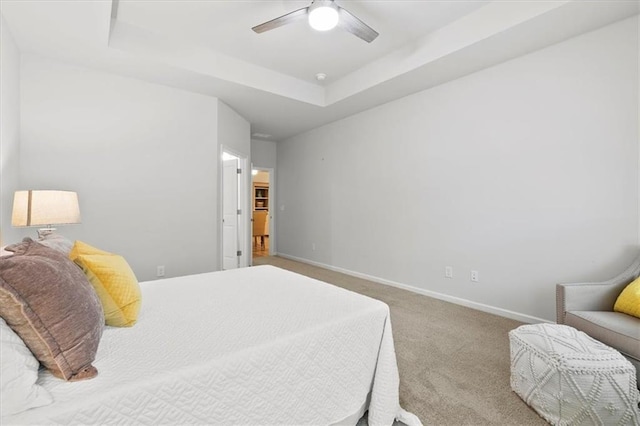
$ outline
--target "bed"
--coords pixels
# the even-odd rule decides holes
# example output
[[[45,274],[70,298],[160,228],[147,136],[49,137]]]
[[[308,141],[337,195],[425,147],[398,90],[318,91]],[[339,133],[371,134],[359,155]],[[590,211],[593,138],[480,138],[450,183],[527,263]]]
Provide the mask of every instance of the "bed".
[[[78,382],[66,382],[41,369],[38,381],[53,397],[53,403],[2,418],[2,424],[204,424],[312,425],[355,424],[368,409],[368,424],[391,425],[396,418],[409,425],[420,424],[417,418],[401,409],[398,395],[399,381],[388,305],[381,302],[271,265],[202,274],[140,283],[143,303],[137,325],[129,328],[105,327],[94,364],[100,373],[94,379]]]

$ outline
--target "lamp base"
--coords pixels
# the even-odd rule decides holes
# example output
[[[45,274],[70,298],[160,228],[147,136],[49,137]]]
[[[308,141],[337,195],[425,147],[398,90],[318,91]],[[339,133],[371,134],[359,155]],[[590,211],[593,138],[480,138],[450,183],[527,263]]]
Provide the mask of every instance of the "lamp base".
[[[37,231],[39,239],[43,239],[52,234],[56,231],[56,228],[53,228],[49,227],[47,228],[42,228]]]

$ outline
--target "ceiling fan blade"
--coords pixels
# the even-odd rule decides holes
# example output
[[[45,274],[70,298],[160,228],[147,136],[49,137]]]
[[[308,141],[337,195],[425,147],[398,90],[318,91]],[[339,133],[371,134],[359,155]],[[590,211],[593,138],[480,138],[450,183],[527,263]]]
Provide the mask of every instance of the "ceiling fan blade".
[[[308,6],[294,11],[274,19],[253,27],[252,30],[257,33],[260,33],[274,29],[284,25],[292,23],[301,18],[306,16],[308,11]]]
[[[338,6],[339,14],[339,26],[349,32],[369,43],[373,41],[379,34],[374,30],[355,16],[343,8]]]

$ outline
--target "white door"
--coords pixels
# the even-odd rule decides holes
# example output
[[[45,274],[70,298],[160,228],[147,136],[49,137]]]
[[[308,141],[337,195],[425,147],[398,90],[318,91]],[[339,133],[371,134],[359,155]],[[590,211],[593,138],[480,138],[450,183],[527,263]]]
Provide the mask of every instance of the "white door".
[[[222,184],[223,190],[223,270],[234,269],[239,268],[238,243],[238,176],[237,172],[238,168],[238,159],[223,160],[223,180]]]

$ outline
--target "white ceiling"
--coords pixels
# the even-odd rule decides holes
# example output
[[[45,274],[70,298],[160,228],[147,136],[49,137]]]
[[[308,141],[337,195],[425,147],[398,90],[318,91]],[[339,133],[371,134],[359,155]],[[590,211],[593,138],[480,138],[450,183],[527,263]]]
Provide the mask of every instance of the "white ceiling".
[[[223,2],[215,1],[195,3],[189,2],[148,2],[120,0],[117,11],[118,20],[190,43],[194,42],[213,50],[290,76],[316,84],[315,75],[321,71],[329,76],[327,83],[334,81],[376,59],[406,45],[423,36],[483,6],[489,1],[412,2],[390,1],[381,2],[343,1],[339,3],[374,28],[381,34],[374,43],[369,44],[342,30],[319,32],[314,30],[303,20],[259,35],[251,31],[251,27],[300,8],[308,6],[310,1],[229,1]]]
[[[22,52],[35,54],[218,97],[252,122],[252,132],[272,135],[264,139],[279,140],[406,95],[450,80],[636,14],[640,11],[640,2],[635,0],[569,1],[468,1],[396,0],[340,1],[336,2],[379,32],[380,36],[369,44],[339,29],[324,33],[313,31],[304,20],[260,34],[250,31],[253,26],[308,5],[309,1],[287,0],[211,0],[207,1],[73,0],[0,0],[0,10]],[[328,75],[323,83],[314,78],[319,71]]]

